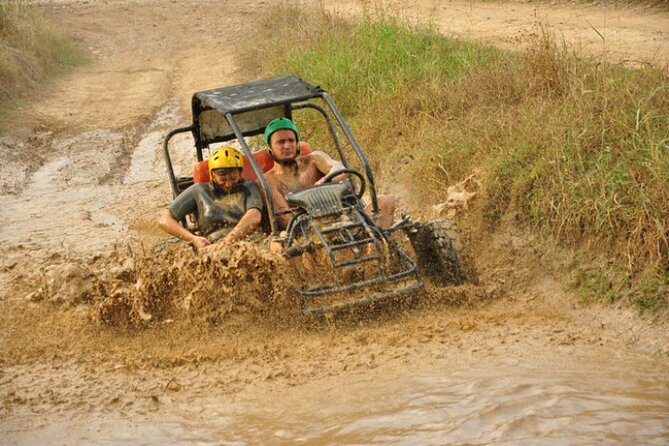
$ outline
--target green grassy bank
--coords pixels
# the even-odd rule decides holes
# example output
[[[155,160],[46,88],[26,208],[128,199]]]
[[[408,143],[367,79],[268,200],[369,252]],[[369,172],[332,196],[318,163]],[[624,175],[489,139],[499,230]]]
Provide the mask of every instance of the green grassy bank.
[[[62,30],[38,13],[35,9],[21,2],[0,2],[0,132],[2,127],[2,122],[11,109],[23,98],[28,96],[50,79],[72,67],[87,62],[87,57]]]
[[[624,298],[649,311],[667,307],[669,303],[669,80],[666,74],[653,68],[633,69],[584,59],[558,46],[545,35],[526,53],[511,53],[441,36],[429,26],[408,26],[388,12],[368,12],[358,24],[349,23],[328,12],[286,6],[268,11],[257,42],[268,42],[253,55],[258,76],[294,74],[327,88],[343,111],[361,143],[381,168],[381,179],[401,182],[416,199],[434,205],[445,197],[446,187],[474,174],[482,181],[474,213],[480,231],[492,230],[503,221],[515,221],[546,240],[554,239],[576,251],[571,281],[587,299],[619,300]]]

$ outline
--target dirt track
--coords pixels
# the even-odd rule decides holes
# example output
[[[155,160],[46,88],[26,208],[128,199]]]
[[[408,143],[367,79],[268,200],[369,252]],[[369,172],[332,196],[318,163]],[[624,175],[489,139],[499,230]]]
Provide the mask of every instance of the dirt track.
[[[582,54],[628,65],[641,65],[649,63],[665,67],[669,61],[669,14],[648,9],[620,6],[567,4],[563,2],[532,2],[514,1],[497,3],[492,2],[438,1],[420,0],[412,3],[412,9],[404,12],[408,19],[418,19],[434,23],[442,33],[456,37],[475,40],[513,50],[526,48],[542,32],[552,35],[555,39]],[[346,12],[358,12],[362,9],[354,1],[343,1],[330,8]],[[385,1],[386,4],[400,4],[404,2]]]
[[[90,305],[80,303],[96,293],[119,290],[94,287],[93,273],[104,269],[117,278],[137,269],[136,259],[165,237],[154,223],[170,197],[159,149],[160,139],[167,129],[186,124],[191,93],[247,79],[235,50],[250,34],[249,24],[259,8],[273,2],[258,0],[241,4],[233,1],[170,1],[41,1],[43,10],[64,24],[95,56],[96,62],[56,82],[37,100],[20,110],[9,136],[0,141],[0,218],[2,222],[0,273],[1,325],[0,427],[28,430],[35,416],[79,416],[93,410],[132,416],[154,412],[167,397],[184,404],[204,395],[245,397],[257,392],[276,392],[320,380],[373,381],[385,373],[427,367],[464,356],[477,359],[506,357],[564,348],[579,352],[604,346],[612,350],[632,348],[651,354],[669,355],[669,333],[660,325],[643,321],[630,310],[581,306],[539,267],[549,256],[535,252],[533,241],[509,229],[473,243],[478,252],[481,286],[432,291],[423,297],[427,304],[359,324],[327,325],[309,329],[274,316],[266,326],[242,312],[214,330],[201,323],[165,322],[155,329],[141,332],[118,332],[92,323]],[[433,18],[443,32],[507,46],[520,45],[543,24],[597,57],[605,53],[615,61],[659,60],[669,53],[669,14],[640,9],[457,2],[439,3]],[[429,12],[432,2],[420,2],[412,14]],[[336,10],[357,11],[352,2],[337,2]],[[27,302],[26,297],[50,299],[55,302]],[[478,305],[449,305],[462,300]],[[44,296],[31,294],[41,285]]]

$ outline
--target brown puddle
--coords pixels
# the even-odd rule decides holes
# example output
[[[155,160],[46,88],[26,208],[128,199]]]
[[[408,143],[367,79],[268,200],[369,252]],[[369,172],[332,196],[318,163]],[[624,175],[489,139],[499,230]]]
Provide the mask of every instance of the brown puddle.
[[[40,445],[73,444],[161,445],[174,444],[202,445],[207,444],[253,445],[258,444],[338,444],[429,445],[452,444],[508,445],[525,444],[630,444],[665,445],[669,436],[669,364],[662,360],[627,352],[585,349],[575,352],[569,349],[555,352],[526,351],[521,357],[491,358],[459,357],[457,361],[442,361],[429,369],[414,370],[410,365],[393,371],[384,366],[374,372],[356,376],[323,378],[296,387],[284,387],[268,392],[193,398],[175,392],[173,397],[154,398],[154,408],[142,414],[129,414],[122,408],[93,412],[71,418],[62,413],[17,415],[1,421],[5,444]]]

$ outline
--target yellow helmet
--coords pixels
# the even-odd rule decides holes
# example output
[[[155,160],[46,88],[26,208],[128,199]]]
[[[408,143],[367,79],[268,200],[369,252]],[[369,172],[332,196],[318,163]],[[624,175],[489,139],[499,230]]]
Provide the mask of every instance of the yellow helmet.
[[[236,168],[243,169],[243,160],[242,156],[238,151],[231,147],[220,147],[210,154],[208,161],[208,168],[210,176],[211,176],[213,170],[223,168]]]

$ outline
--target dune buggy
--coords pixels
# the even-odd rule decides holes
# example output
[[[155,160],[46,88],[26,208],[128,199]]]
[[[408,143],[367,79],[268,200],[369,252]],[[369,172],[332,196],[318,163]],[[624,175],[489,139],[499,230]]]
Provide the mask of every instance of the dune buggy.
[[[420,224],[405,215],[388,228],[382,228],[376,223],[379,213],[376,184],[370,164],[340,112],[329,95],[321,88],[294,76],[288,76],[235,85],[196,93],[192,97],[192,125],[169,131],[164,140],[163,151],[172,192],[175,197],[195,182],[208,181],[205,154],[218,143],[236,141],[244,155],[243,177],[256,181],[265,202],[265,230],[280,246],[285,255],[291,257],[311,255],[318,250],[321,260],[316,261],[318,271],[310,274],[306,285],[298,287],[303,313],[322,313],[357,304],[373,302],[390,297],[413,293],[423,287],[422,272],[437,284],[461,284],[466,278],[453,240],[452,223],[447,220],[438,220]],[[267,124],[276,117],[294,118],[304,113],[310,129],[317,127],[327,138],[326,147],[346,168],[328,175],[323,184],[287,194],[286,199],[295,212],[285,231],[280,230],[271,194],[264,173],[274,164],[264,148],[252,152],[250,142],[262,139],[252,137],[262,134]],[[193,175],[176,176],[170,153],[170,140],[179,133],[192,133],[197,161]],[[372,212],[366,212],[362,199],[366,189]],[[343,174],[348,178],[340,183],[330,180]],[[194,221],[185,223],[197,232]]]

